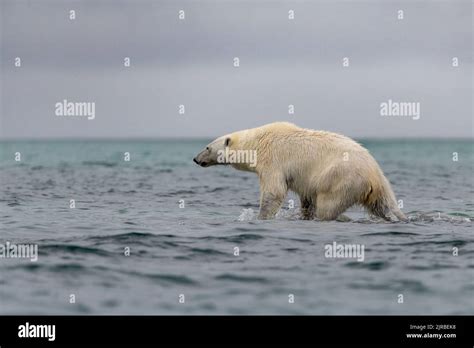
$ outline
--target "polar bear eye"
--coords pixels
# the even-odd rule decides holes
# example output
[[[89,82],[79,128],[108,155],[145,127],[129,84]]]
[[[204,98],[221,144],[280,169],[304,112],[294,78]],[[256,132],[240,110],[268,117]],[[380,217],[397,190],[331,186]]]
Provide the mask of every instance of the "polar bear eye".
[[[210,151],[210,148],[208,147],[205,148],[207,149],[205,150]]]

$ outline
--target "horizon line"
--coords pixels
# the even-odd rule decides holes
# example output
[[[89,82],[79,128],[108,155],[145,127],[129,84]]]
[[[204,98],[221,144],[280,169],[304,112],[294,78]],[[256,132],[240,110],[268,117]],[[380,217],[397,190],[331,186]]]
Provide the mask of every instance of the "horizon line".
[[[21,142],[36,141],[45,141],[43,142],[52,141],[143,141],[178,140],[195,141],[216,139],[217,136],[211,137],[213,136],[170,136],[148,137],[94,137],[96,136],[88,137],[0,137],[0,142],[8,142],[17,141]],[[359,137],[349,137],[355,140],[474,140],[474,136],[469,137],[467,136],[384,136],[386,137],[378,136],[363,136]]]

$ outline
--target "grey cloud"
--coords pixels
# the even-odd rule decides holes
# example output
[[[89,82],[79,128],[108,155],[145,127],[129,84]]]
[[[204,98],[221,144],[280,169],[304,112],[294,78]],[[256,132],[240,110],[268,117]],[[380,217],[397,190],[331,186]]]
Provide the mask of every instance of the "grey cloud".
[[[111,137],[212,136],[277,120],[289,120],[306,127],[334,130],[353,136],[472,136],[472,79],[472,5],[467,1],[417,1],[413,2],[341,1],[118,1],[22,1],[2,0],[2,137]],[[97,102],[97,118],[93,121],[61,119],[54,116],[54,103],[63,99]],[[389,99],[422,102],[422,117],[419,121],[381,118],[378,104]],[[121,65],[125,55],[132,58],[132,67],[127,69]],[[341,58],[350,56],[351,68],[341,68]],[[461,66],[453,69],[450,64],[452,56],[459,57]],[[71,22],[67,17],[69,9],[77,10],[77,19]],[[399,22],[395,16],[398,9],[404,9],[405,20]],[[13,68],[13,58],[22,57],[23,67]],[[186,10],[186,21],[176,20],[179,9]],[[186,104],[186,115],[177,115],[178,104]],[[288,9],[295,9],[296,20],[287,21]],[[240,57],[241,68],[232,68],[232,58]],[[294,104],[297,112],[292,116],[287,113],[288,104]]]

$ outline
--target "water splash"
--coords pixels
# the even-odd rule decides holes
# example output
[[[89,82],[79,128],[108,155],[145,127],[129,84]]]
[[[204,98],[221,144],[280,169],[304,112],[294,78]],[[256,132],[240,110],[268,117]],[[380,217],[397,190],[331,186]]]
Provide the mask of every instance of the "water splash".
[[[280,209],[275,216],[276,221],[277,220],[297,220],[301,219],[300,209]],[[243,209],[241,213],[238,218],[238,221],[254,221],[258,219],[258,211],[251,208],[246,208],[248,209]]]
[[[238,216],[238,221],[252,221],[257,219],[257,215],[255,211],[251,208],[247,208],[249,209],[243,209],[239,217]]]
[[[428,213],[420,212],[412,212],[407,216],[410,222],[438,222],[461,223],[468,223],[472,222],[472,218],[465,214],[451,214],[451,215],[439,212],[426,212]]]
[[[472,217],[465,214],[447,214],[439,212],[422,212],[416,211],[406,215],[410,223],[411,222],[415,222],[429,223],[444,222],[458,224],[472,223]],[[338,222],[369,223],[369,224],[374,223],[374,224],[381,223],[391,223],[379,218],[371,217],[364,213],[364,216],[351,218],[345,215],[335,220]],[[280,209],[274,218],[277,220],[298,220],[302,219],[300,209],[296,208],[294,209]],[[251,208],[243,209],[237,220],[243,222],[248,221],[254,221],[258,219],[258,211]],[[315,221],[319,221],[317,218]]]

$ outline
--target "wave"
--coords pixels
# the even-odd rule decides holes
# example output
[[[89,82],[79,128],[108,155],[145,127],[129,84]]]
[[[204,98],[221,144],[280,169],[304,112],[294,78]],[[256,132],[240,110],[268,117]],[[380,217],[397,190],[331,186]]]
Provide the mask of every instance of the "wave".
[[[179,285],[196,285],[199,283],[187,276],[182,275],[170,274],[143,273],[134,271],[131,272],[123,272],[126,274],[137,277],[143,278],[166,285],[170,285],[174,284]]]
[[[127,240],[158,236],[156,235],[151,233],[137,232],[127,232],[129,233],[114,234],[110,235],[92,236],[85,238],[86,240],[95,241],[109,240],[112,241],[122,241]],[[169,237],[174,237],[174,235],[165,235]]]
[[[41,254],[46,253],[46,256],[49,252],[53,253],[62,252],[73,254],[91,254],[101,256],[110,256],[111,253],[101,249],[70,244],[54,244],[50,245],[41,245]]]
[[[91,270],[87,267],[79,263],[61,263],[52,265],[48,265],[37,263],[38,262],[33,263],[29,262],[24,264],[17,264],[8,268],[13,269],[22,269],[26,271],[35,272],[50,272],[57,273],[88,272]]]
[[[386,261],[382,261],[364,262],[356,262],[352,261],[345,264],[346,267],[357,269],[365,269],[377,271],[386,269],[390,267],[390,263]]]
[[[252,233],[247,233],[243,234],[234,235],[226,236],[212,236],[198,237],[198,239],[207,241],[212,240],[222,241],[236,243],[241,243],[247,241],[251,241],[258,240],[266,238],[265,237],[261,235]]]
[[[412,246],[421,245],[426,246],[431,244],[445,246],[443,245],[458,247],[464,246],[470,243],[473,243],[474,241],[458,240],[447,240],[441,241],[423,240],[425,241],[420,241],[405,243],[400,243],[396,245],[401,246]]]
[[[419,235],[419,233],[409,232],[408,232],[389,231],[385,232],[377,232],[361,234],[361,236],[395,236],[399,237],[410,236],[414,236]]]
[[[117,162],[101,161],[82,161],[82,165],[89,166],[94,166],[111,167],[115,167],[119,164]]]
[[[266,284],[270,282],[267,278],[256,276],[246,276],[227,273],[225,273],[215,277],[216,280],[220,280],[235,281],[241,283],[253,283]]]

